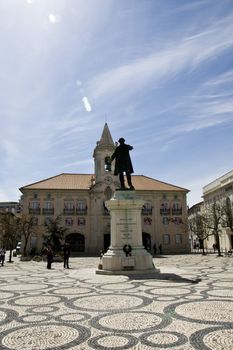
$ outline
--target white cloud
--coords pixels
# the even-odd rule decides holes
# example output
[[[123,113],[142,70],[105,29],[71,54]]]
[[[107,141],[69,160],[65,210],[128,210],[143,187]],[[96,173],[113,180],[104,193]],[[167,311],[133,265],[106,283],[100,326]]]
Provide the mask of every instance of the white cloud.
[[[155,52],[149,55],[109,70],[98,75],[89,82],[89,90],[94,98],[99,98],[109,94],[117,94],[121,92],[123,94],[137,91],[144,88],[146,84],[153,82],[154,88],[158,82],[160,84],[182,72],[184,69],[195,69],[203,62],[210,59],[214,59],[221,54],[227,49],[233,46],[233,16],[231,15],[223,20],[219,21],[200,32],[190,37],[185,37],[175,43],[174,42],[166,49],[159,52]]]
[[[229,83],[233,82],[233,70],[229,70],[231,71],[228,71],[220,75],[219,75],[213,79],[212,79],[207,82],[206,81],[206,85],[213,86],[223,84]]]

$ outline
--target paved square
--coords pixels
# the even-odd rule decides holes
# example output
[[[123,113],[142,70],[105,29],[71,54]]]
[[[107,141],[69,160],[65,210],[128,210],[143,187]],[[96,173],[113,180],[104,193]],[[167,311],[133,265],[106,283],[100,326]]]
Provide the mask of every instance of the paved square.
[[[63,269],[63,263],[53,263],[53,270],[46,270],[46,262],[21,262],[15,257],[13,263],[0,268],[0,350],[51,350],[68,349],[72,350],[91,349],[166,349],[233,350],[233,257],[218,257],[214,255],[184,255],[182,256],[166,256],[154,259],[155,266],[161,269],[161,279],[147,278],[140,276],[116,276],[96,275],[95,270],[99,262],[99,258],[70,258],[71,270]],[[199,278],[198,283],[193,283],[194,278]]]

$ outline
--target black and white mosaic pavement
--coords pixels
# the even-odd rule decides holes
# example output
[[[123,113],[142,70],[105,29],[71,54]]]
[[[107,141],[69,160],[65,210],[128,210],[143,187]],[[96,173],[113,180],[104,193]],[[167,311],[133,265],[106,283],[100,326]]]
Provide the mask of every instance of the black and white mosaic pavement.
[[[0,267],[0,350],[57,350],[124,349],[147,350],[157,349],[204,350],[233,350],[233,257],[225,257],[194,255],[182,256],[170,256],[154,259],[155,266],[160,268],[161,274],[159,279],[142,276],[116,276],[96,275],[95,271],[98,264],[98,258],[71,258],[71,270],[63,269],[62,263],[53,263],[53,270],[46,270],[46,262],[20,262],[18,258],[14,258],[14,264],[6,263],[4,267]]]

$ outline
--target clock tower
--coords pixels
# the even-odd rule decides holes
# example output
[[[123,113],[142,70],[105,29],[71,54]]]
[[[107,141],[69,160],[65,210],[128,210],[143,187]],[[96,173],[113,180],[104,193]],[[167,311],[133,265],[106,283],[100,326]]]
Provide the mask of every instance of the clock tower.
[[[113,153],[115,149],[115,146],[110,132],[107,123],[105,123],[104,127],[100,141],[97,141],[96,147],[95,147],[93,155],[95,164],[95,184],[103,183],[103,182],[107,185],[111,185],[113,182],[113,172],[111,168],[110,158]]]

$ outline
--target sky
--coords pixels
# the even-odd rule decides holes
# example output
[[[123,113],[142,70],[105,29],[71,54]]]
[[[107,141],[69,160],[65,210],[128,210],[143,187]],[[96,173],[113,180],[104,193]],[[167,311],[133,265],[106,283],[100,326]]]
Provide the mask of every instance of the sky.
[[[123,136],[134,149],[131,154],[135,174],[143,175],[189,189],[187,200],[189,207],[202,200],[202,188],[218,177],[232,170],[233,122],[233,0],[13,0],[0,0],[0,154],[0,201],[17,201],[20,197],[19,187],[63,173],[94,173],[93,151],[107,121],[114,142]]]

